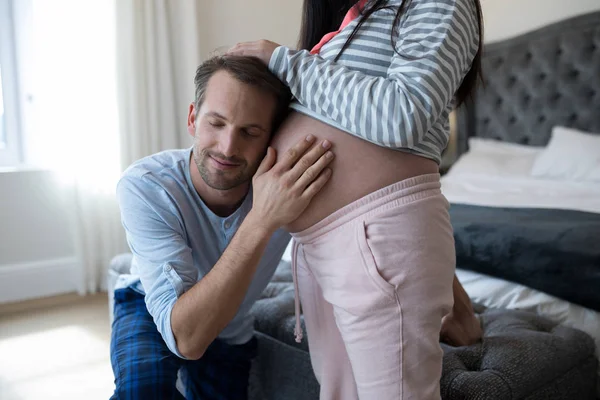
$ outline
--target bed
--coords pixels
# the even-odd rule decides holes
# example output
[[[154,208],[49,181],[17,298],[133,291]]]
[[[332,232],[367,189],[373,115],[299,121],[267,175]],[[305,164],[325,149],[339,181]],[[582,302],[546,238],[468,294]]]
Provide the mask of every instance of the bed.
[[[450,202],[457,249],[457,276],[474,302],[490,307],[529,310],[564,325],[577,328],[591,335],[596,344],[596,354],[600,359],[600,11],[565,20],[510,40],[486,46],[483,64],[486,86],[480,89],[474,99],[456,112],[457,160],[442,178],[442,190]]]

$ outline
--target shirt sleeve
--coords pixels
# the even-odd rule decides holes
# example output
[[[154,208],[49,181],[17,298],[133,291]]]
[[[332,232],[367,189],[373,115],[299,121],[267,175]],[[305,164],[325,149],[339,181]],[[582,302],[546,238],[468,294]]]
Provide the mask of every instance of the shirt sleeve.
[[[284,46],[278,47],[272,55],[269,67],[280,79],[288,84],[294,96],[302,105],[327,118],[332,119],[349,132],[379,145],[391,148],[415,148],[453,100],[455,93],[470,67],[478,48],[479,40],[477,14],[474,3],[469,0],[412,0],[399,24],[396,48],[398,52],[393,55],[386,76],[372,76],[360,71],[352,70],[340,64],[305,51],[292,50]],[[380,10],[372,15],[390,22],[390,31],[396,13],[389,10]],[[367,121],[378,121],[374,125]],[[361,29],[369,29],[365,24]],[[380,32],[377,37],[384,37]]]
[[[170,198],[162,188],[151,182],[145,181],[143,177],[123,177],[117,187],[117,196],[121,212],[121,218],[129,246],[134,256],[134,261],[146,294],[145,299],[148,310],[169,349],[180,358],[184,358],[178,350],[171,326],[171,313],[177,298],[194,285],[198,280],[198,272],[193,266],[192,252],[185,239],[183,228]]]

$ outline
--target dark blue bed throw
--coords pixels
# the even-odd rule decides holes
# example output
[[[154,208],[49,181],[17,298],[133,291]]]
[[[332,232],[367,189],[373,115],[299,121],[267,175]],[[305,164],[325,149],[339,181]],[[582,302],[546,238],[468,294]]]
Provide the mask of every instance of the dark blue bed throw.
[[[450,210],[456,245],[457,268],[468,270],[515,282],[600,312],[600,214],[566,210],[521,208],[499,208],[452,204]]]

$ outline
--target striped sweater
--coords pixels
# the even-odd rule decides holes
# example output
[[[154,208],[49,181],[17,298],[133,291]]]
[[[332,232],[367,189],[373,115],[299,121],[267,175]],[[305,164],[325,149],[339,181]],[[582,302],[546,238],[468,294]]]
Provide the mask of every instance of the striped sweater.
[[[312,55],[306,50],[294,50],[284,46],[278,47],[272,55],[269,66],[270,70],[289,86],[295,99],[292,108],[356,136],[378,145],[423,156],[441,163],[441,154],[447,145],[449,137],[449,115],[453,107],[454,95],[471,66],[479,45],[477,14],[473,0],[412,0],[399,22],[395,53],[391,39],[392,26],[397,8],[378,10],[364,23],[348,47],[337,62],[333,61],[358,22],[354,20],[322,48],[319,55]],[[388,0],[389,5],[400,5],[402,0]]]

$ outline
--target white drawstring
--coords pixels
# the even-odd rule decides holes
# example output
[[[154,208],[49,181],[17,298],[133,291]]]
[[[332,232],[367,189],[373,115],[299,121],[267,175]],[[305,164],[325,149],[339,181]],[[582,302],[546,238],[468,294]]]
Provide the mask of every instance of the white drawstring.
[[[301,327],[300,312],[300,306],[299,293],[297,273],[297,256],[299,244],[297,241],[293,240],[292,253],[292,276],[294,285],[295,297],[295,313],[296,323],[294,332],[295,336],[295,341],[299,344],[302,340],[303,336],[303,332]]]

